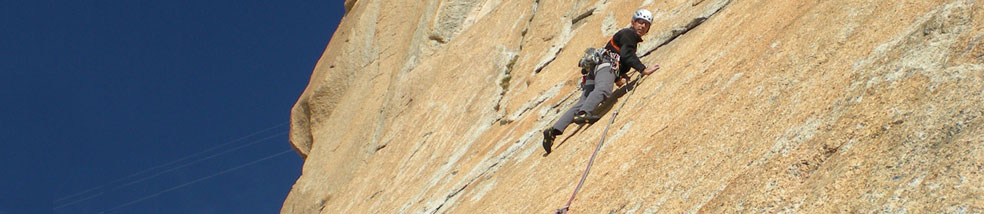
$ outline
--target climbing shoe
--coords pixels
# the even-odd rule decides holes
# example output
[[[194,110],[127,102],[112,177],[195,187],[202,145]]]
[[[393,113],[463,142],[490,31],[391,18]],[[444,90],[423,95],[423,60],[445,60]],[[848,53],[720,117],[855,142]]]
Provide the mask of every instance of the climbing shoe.
[[[598,116],[592,115],[586,112],[582,111],[574,115],[573,122],[580,125],[587,123],[593,123],[599,120],[601,118]]]
[[[543,140],[542,144],[547,154],[551,153],[552,142],[553,142],[557,134],[558,135],[559,135],[558,131],[552,128],[549,128],[543,131]]]

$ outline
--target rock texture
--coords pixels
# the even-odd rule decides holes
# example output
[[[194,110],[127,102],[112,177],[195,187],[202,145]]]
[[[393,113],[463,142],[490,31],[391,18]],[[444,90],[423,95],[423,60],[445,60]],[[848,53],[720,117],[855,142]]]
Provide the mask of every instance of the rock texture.
[[[970,0],[866,1],[688,0],[646,1],[575,0],[345,0],[348,11],[313,72],[310,83],[292,110],[291,143],[305,159],[303,172],[284,203],[281,213],[548,213],[564,205],[613,112],[613,104],[626,104],[607,135],[606,143],[570,211],[578,213],[754,213],[911,212],[984,213],[984,11],[984,1]],[[631,12],[641,7],[655,11],[655,22],[639,51],[645,64],[659,63],[663,69],[640,80],[633,96],[625,100],[623,88],[598,110],[606,115],[595,125],[568,127],[550,155],[544,156],[539,133],[577,100],[579,75],[575,64],[585,48],[600,46],[617,30],[627,26]]]

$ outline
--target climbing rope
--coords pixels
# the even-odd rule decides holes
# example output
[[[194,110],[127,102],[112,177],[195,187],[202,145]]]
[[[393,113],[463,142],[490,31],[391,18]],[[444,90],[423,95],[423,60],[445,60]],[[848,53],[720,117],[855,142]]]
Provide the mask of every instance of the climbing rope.
[[[565,206],[561,208],[556,210],[556,214],[566,214],[570,207],[577,193],[580,189],[584,183],[597,154],[599,152],[603,145],[605,138],[610,127],[614,122],[621,109],[623,108],[629,99],[636,90],[641,83],[645,76],[641,76],[639,73],[639,80],[632,86],[631,90],[622,103],[618,108],[614,111],[610,121],[606,126],[599,142],[596,148],[589,159],[589,161],[577,185]]]

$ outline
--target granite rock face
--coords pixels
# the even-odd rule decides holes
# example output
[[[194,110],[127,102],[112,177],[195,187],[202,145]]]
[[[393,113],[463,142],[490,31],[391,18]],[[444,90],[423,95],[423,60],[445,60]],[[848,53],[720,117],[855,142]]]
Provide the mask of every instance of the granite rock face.
[[[984,213],[984,1],[970,0],[867,1],[685,0],[652,1],[490,0],[345,0],[348,11],[313,72],[309,84],[292,110],[290,141],[305,160],[302,173],[284,203],[281,213],[549,213],[566,203],[615,109],[625,103],[607,135],[606,142],[570,211],[580,213],[747,213],[913,212]],[[661,71],[640,79],[631,98],[622,88],[595,112],[605,116],[595,125],[571,126],[556,140],[553,153],[544,156],[540,133],[577,100],[579,76],[576,63],[585,48],[602,46],[616,30],[628,26],[631,13],[640,7],[654,11],[655,23],[638,50],[644,64],[661,64]]]

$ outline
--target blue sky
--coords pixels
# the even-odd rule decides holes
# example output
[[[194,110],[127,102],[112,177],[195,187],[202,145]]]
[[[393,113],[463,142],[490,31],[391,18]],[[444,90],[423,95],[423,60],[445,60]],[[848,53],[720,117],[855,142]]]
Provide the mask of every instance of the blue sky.
[[[33,213],[277,213],[291,186],[301,172],[302,160],[289,146],[286,134],[290,108],[304,89],[315,65],[343,14],[342,1],[11,1],[0,7],[0,120],[0,214]]]

